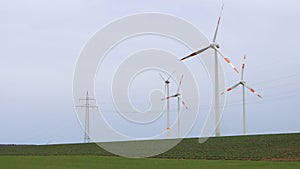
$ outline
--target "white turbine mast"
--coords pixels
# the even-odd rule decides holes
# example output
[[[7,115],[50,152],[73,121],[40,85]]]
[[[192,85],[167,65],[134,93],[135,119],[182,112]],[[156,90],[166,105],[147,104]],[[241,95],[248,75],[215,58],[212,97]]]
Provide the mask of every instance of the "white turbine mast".
[[[169,84],[170,86],[170,81],[168,80],[170,80],[172,76],[175,72],[172,72],[169,76],[169,77],[165,79],[162,75],[163,74],[159,74],[163,81],[164,81],[165,85],[165,97],[169,97],[170,95],[170,89]],[[170,104],[168,99],[167,101],[167,124],[166,129],[168,133],[170,130]]]

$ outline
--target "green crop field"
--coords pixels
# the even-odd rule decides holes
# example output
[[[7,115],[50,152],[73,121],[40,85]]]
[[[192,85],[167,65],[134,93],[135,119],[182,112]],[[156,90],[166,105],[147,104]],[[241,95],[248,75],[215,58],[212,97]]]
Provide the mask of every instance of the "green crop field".
[[[216,168],[225,169],[264,169],[268,168],[277,169],[299,169],[300,163],[294,162],[281,162],[259,161],[245,161],[241,160],[237,161],[229,160],[185,160],[163,159],[134,159],[114,157],[92,156],[0,156],[0,167],[4,169],[153,169],[151,168],[160,169],[200,169],[218,169]]]
[[[232,169],[239,168],[265,168],[300,168],[300,134],[280,134],[278,135],[237,136],[233,137],[227,137],[211,138],[206,142],[202,144],[198,144],[198,139],[193,138],[189,139],[185,139],[175,147],[167,152],[152,158],[138,159],[133,159],[118,157],[102,149],[95,144],[75,144],[53,145],[25,145],[21,146],[11,145],[0,145],[0,169],[33,169],[37,168],[54,169],[78,169],[107,168],[111,169],[118,168],[141,168],[145,169],[149,168],[164,169],[170,168],[174,169],[179,168],[228,168]]]

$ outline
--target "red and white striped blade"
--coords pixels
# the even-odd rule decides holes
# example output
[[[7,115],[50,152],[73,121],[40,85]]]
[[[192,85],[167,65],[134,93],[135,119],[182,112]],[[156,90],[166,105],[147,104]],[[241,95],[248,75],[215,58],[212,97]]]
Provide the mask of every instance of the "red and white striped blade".
[[[213,48],[217,51],[216,52],[220,54],[223,58],[234,70],[235,71],[238,73],[239,73],[238,69],[233,65],[228,57],[224,57],[226,56],[219,50],[215,47]]]
[[[246,60],[246,55],[245,53],[243,62],[242,66],[241,79],[242,81],[244,77],[245,64]]]
[[[186,59],[197,55],[205,51],[211,47],[212,46],[207,46],[209,47],[206,47],[195,52],[179,60],[182,61]]]
[[[221,93],[221,95],[222,95],[231,91],[240,85],[240,82],[238,83],[233,86],[229,88],[224,92]]]
[[[252,88],[248,86],[245,84],[244,84],[246,88],[250,89],[249,90],[260,98],[261,98],[263,97]]]
[[[222,15],[224,6],[224,4],[222,4],[221,12],[220,13],[217,24],[215,32],[213,39],[213,42],[215,42],[217,38],[218,31],[220,22],[221,20]]]

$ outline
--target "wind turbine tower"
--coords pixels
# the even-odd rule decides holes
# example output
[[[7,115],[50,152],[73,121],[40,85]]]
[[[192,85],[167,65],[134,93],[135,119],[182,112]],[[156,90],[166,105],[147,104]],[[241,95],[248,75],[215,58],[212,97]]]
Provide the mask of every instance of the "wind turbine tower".
[[[169,81],[172,76],[174,73],[173,71],[172,75],[171,73],[167,79],[165,79],[160,73],[160,76],[164,82],[165,84],[165,89],[166,97],[169,97],[170,93],[170,87],[169,89],[170,82],[171,81]],[[168,99],[167,102],[167,127],[166,125],[167,135],[170,130],[170,104]]]

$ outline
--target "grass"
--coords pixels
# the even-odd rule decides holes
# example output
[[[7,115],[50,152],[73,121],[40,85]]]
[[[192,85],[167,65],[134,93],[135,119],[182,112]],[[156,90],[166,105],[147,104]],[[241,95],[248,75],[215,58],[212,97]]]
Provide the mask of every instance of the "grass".
[[[198,139],[185,139],[179,144],[171,150],[156,157],[157,158],[193,159],[220,160],[266,160],[289,161],[300,161],[300,133],[296,134],[288,134],[268,135],[246,136],[225,137],[211,138],[206,142],[202,144],[198,144]],[[26,146],[0,146],[0,156],[15,155],[24,155],[22,156],[31,155],[45,156],[66,155],[83,155],[106,156],[113,156],[112,154],[102,149],[95,144],[70,144],[68,145],[58,145]]]
[[[0,146],[0,168],[7,169],[90,169],[98,168],[109,169],[148,169],[152,168],[159,169],[180,169],[184,168],[223,169],[279,169],[283,168],[296,169],[300,169],[300,133],[296,134],[263,135],[251,136],[243,136],[227,137],[211,138],[206,142],[202,144],[198,144],[198,139],[185,139],[175,147],[167,152],[152,158],[134,159],[118,157],[102,149],[95,144],[76,144],[54,145],[4,145]],[[144,147],[138,147],[140,150]]]
[[[215,138],[211,138],[203,144],[199,144],[197,139],[187,139],[182,142],[171,150],[159,156],[161,157],[170,158],[182,158],[195,159],[234,160],[266,160],[270,159],[277,160],[300,160],[300,134],[280,134],[278,135],[267,135],[245,136],[225,137]]]
[[[267,168],[276,169],[288,168],[291,169],[300,169],[300,163],[294,162],[281,162],[259,161],[253,161],[217,160],[185,160],[163,159],[148,159],[134,159],[115,157],[91,156],[0,156],[0,167],[4,169],[70,169],[136,169],[148,169],[152,168],[159,169],[169,169],[167,168],[178,169],[186,168],[193,169],[205,168],[214,169],[253,169],[251,168],[260,169],[269,169]]]

